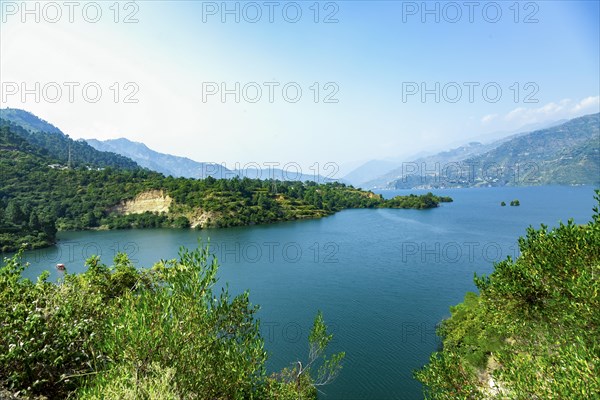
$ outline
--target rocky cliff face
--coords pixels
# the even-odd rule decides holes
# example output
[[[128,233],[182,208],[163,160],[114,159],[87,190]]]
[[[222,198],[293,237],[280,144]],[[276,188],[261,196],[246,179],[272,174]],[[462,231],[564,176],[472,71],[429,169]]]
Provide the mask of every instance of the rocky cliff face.
[[[138,194],[134,199],[125,201],[113,207],[110,211],[122,214],[137,214],[147,212],[167,213],[173,200],[170,196],[166,195],[163,191],[157,190],[152,190]]]

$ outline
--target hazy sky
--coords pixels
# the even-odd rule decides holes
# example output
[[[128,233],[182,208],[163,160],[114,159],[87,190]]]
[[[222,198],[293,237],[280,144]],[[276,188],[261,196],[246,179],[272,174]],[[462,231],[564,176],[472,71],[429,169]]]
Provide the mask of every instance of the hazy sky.
[[[145,143],[156,150],[204,161],[224,162],[233,167],[236,162],[296,162],[307,167],[315,162],[344,164],[376,158],[395,157],[459,144],[494,132],[515,130],[524,125],[599,112],[600,66],[599,2],[595,1],[487,2],[420,2],[383,1],[293,2],[203,2],[197,1],[79,2],[19,2],[0,1],[0,79],[2,83],[1,106],[26,109],[58,126],[73,138],[127,138]]]

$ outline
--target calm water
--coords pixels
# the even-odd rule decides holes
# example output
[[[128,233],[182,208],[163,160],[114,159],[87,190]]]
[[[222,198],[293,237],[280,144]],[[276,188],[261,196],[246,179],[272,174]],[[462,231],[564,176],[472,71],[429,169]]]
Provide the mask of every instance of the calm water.
[[[347,210],[325,219],[252,227],[200,231],[184,230],[144,230],[60,233],[58,247],[28,252],[24,258],[32,264],[27,273],[31,277],[48,268],[56,278],[59,274],[53,267],[57,262],[66,264],[70,272],[82,271],[84,258],[98,253],[108,265],[116,251],[127,251],[138,266],[148,267],[157,260],[176,257],[179,246],[195,247],[199,238],[209,239],[221,263],[220,284],[229,283],[230,291],[236,293],[249,289],[253,303],[261,305],[262,332],[270,354],[269,369],[275,371],[307,357],[307,336],[317,310],[322,310],[335,338],[330,351],[346,351],[344,370],[333,384],[322,388],[325,399],[422,399],[421,387],[412,377],[412,371],[426,363],[430,354],[439,344],[434,331],[436,323],[449,315],[449,306],[461,301],[466,291],[474,290],[473,273],[490,273],[494,262],[517,254],[516,240],[530,224],[536,227],[541,223],[553,226],[572,217],[578,224],[590,221],[594,204],[593,187],[539,187],[535,188],[499,188],[443,190],[436,193],[453,196],[454,202],[433,210]],[[501,201],[509,202],[514,199],[520,199],[521,207],[499,207]],[[409,191],[383,192],[386,198]]]

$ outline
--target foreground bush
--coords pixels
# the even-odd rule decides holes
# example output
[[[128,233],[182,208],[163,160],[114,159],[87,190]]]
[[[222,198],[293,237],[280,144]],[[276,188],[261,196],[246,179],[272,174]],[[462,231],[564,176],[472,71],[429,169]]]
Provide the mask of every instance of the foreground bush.
[[[213,293],[218,265],[206,249],[191,251],[181,250],[179,260],[161,261],[149,270],[136,270],[124,253],[116,255],[113,267],[104,266],[96,256],[87,261],[88,270],[84,274],[68,275],[58,284],[48,282],[46,272],[35,283],[21,277],[24,267],[20,262],[20,254],[5,261],[6,265],[0,269],[0,382],[5,388],[30,395],[42,394],[51,398],[76,397],[86,399],[307,399],[316,398],[315,386],[329,381],[338,373],[343,353],[326,360],[323,356],[326,345],[331,339],[319,312],[309,340],[311,357],[318,350],[317,358],[311,359],[311,367],[318,362],[322,365],[313,379],[310,368],[294,369],[267,377],[264,365],[267,357],[255,315],[257,307],[250,304],[248,292],[232,298],[225,289],[217,295]]]
[[[416,376],[425,386],[426,397],[434,399],[476,399],[480,398],[541,399],[596,399],[600,393],[600,206],[595,208],[592,221],[582,227],[570,221],[550,231],[544,225],[538,230],[529,227],[526,237],[518,239],[521,254],[516,260],[508,259],[497,264],[493,273],[488,277],[474,278],[480,294],[468,293],[463,303],[451,308],[452,317],[442,323],[439,332],[443,339],[443,350],[434,354],[425,368],[416,372]],[[596,191],[596,198],[600,204],[600,191]]]

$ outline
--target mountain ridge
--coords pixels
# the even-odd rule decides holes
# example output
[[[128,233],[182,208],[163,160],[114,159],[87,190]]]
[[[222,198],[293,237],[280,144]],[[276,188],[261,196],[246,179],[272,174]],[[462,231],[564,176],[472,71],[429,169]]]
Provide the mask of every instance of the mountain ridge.
[[[132,160],[115,153],[102,152],[95,149],[84,141],[74,140],[64,133],[60,129],[29,112],[17,109],[0,109],[0,127],[8,127],[13,132],[30,143],[38,146],[46,151],[57,162],[67,166],[86,166],[96,168],[114,167],[134,170],[141,169],[139,165]]]
[[[472,153],[467,151],[468,155],[472,154],[475,155],[480,152],[490,150],[498,146],[506,141],[538,130],[545,129],[560,125],[568,121],[562,119],[549,122],[528,124],[523,126],[517,130],[509,131],[494,132],[489,134],[474,136],[467,141],[450,145],[448,149],[436,151],[421,152],[411,157],[405,157],[393,159],[389,158],[382,160],[371,160],[364,163],[344,176],[345,180],[357,187],[363,187],[371,189],[378,189],[387,188],[389,183],[402,173],[402,168],[405,164],[426,162],[424,163],[437,162],[446,163],[456,161],[460,159],[456,157],[460,151],[468,150],[470,146],[474,150],[472,145],[478,143],[484,147]],[[373,164],[377,167],[372,168]]]
[[[118,138],[101,141],[96,139],[85,139],[88,144],[98,150],[113,152],[129,158],[133,160],[143,167],[163,174],[167,176],[203,179],[209,176],[218,179],[233,174],[230,170],[218,164],[214,163],[199,162],[186,157],[177,156],[158,152],[150,148],[145,144],[141,142],[132,141],[126,138]]]
[[[596,113],[575,118],[544,128],[528,132],[516,133],[489,143],[473,141],[461,146],[401,163],[395,168],[376,178],[359,184],[354,180],[350,180],[355,186],[367,189],[426,189],[450,187],[495,186],[513,185],[520,186],[554,184],[600,184],[600,138],[598,132],[600,114]],[[501,167],[500,171],[490,170],[490,165]],[[518,159],[509,155],[513,153],[518,154]]]
[[[254,168],[255,163],[250,167],[246,167],[239,169],[230,169],[220,163],[201,162],[185,157],[158,152],[150,148],[146,144],[125,138],[102,140],[86,139],[87,143],[98,150],[114,152],[130,158],[143,167],[162,173],[167,176],[201,179],[211,176],[216,179],[227,179],[235,177],[266,180],[271,179],[286,181],[311,181],[319,183],[332,182],[341,180],[328,178],[318,175],[305,174],[300,171],[277,168]]]
[[[40,132],[60,134],[67,137],[59,128],[30,112],[24,110],[12,108],[7,108],[3,109],[0,109],[0,118],[8,120],[21,127],[33,133],[42,133]]]
[[[557,184],[565,185],[582,184],[600,184],[600,113],[575,118],[556,126],[514,136],[487,151],[464,158],[448,162],[445,167],[453,168],[453,176],[437,166],[428,165],[424,169],[421,165],[409,174],[404,171],[400,176],[389,183],[388,188],[402,189],[419,188],[498,186],[523,186]]]

